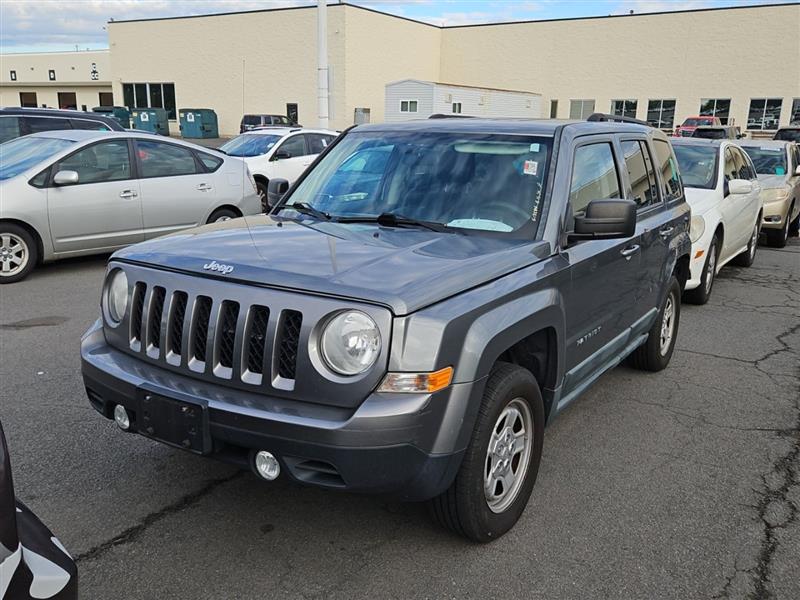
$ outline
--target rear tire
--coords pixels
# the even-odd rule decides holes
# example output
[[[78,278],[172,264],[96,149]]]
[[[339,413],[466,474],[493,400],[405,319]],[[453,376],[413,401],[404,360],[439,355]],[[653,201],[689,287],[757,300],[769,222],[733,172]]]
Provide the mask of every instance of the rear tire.
[[[684,292],[684,300],[689,303],[700,305],[706,304],[710,297],[716,273],[716,268],[719,251],[719,236],[715,235],[709,247],[707,258],[705,262],[699,286],[697,288],[690,290]]]
[[[35,268],[38,260],[38,247],[35,239],[27,230],[20,226],[12,223],[0,223],[0,284],[14,283],[23,279]]]
[[[240,216],[237,212],[231,209],[225,208],[220,208],[212,213],[207,222],[207,223],[211,223],[220,222],[236,218]]]
[[[667,289],[667,293],[654,323],[650,330],[646,342],[633,351],[629,357],[629,364],[636,369],[656,372],[664,369],[669,363],[674,350],[678,331],[680,315],[680,286],[677,279],[672,276]]]
[[[760,232],[760,224],[761,218],[759,215],[759,219],[755,226],[748,244],[747,248],[733,259],[733,264],[743,267],[749,267],[753,264],[756,254]]]
[[[486,385],[472,437],[456,477],[450,488],[429,502],[431,513],[439,524],[473,541],[485,543],[499,538],[513,527],[524,511],[536,480],[542,452],[544,425],[544,411],[542,397],[536,380],[528,370],[513,364],[498,362],[493,368]]]

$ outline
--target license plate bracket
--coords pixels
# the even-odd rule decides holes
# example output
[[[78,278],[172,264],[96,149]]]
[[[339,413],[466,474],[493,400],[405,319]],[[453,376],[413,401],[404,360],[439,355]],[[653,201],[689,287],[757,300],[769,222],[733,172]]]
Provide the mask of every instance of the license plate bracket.
[[[208,408],[203,404],[170,398],[141,389],[139,397],[139,409],[137,413],[137,428],[140,434],[160,442],[199,454],[207,454],[211,448],[208,420]]]

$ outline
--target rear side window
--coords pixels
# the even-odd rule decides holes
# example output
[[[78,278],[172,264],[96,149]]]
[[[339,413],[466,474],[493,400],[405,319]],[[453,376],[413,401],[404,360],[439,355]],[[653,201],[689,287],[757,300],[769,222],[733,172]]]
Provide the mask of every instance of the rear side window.
[[[142,140],[136,140],[137,152],[142,177],[146,178],[185,175],[197,173],[197,166],[191,150],[172,144]]]
[[[248,125],[261,125],[261,117],[258,115],[245,115],[242,120],[243,124]]]
[[[22,136],[20,125],[20,121],[18,117],[10,116],[0,117],[0,143]]]
[[[661,188],[664,199],[668,201],[680,197],[681,193],[681,182],[678,167],[671,150],[670,144],[663,140],[656,139],[654,142],[655,161],[656,167],[661,174]]]
[[[597,143],[578,147],[575,153],[570,190],[570,202],[574,214],[583,213],[590,201],[601,199],[621,198],[618,173],[614,159],[611,143]]]
[[[627,170],[631,186],[633,200],[637,203],[639,209],[651,206],[658,201],[656,181],[650,158],[644,141],[623,141],[622,146]]]
[[[200,161],[209,172],[215,171],[220,167],[223,162],[223,160],[219,158],[202,152],[198,152],[197,155]]]
[[[82,119],[72,119],[71,124],[74,129],[90,130],[103,131],[109,131],[112,129],[105,124],[99,121],[86,120]]]
[[[68,130],[72,129],[69,119],[54,117],[23,117],[24,122],[28,127],[30,133],[34,133],[46,131],[59,130]]]
[[[332,136],[320,134],[306,134],[306,139],[309,149],[309,154],[319,154],[329,145],[334,138]]]

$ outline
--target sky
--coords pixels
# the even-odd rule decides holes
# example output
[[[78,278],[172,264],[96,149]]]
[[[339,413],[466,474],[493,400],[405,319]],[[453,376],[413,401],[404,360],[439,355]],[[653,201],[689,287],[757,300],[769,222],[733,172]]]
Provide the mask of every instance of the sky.
[[[0,0],[0,53],[99,49],[108,48],[106,24],[110,20],[182,16],[317,4],[310,0]],[[385,0],[347,0],[352,4],[357,4],[385,12],[445,26],[504,21],[548,19],[652,12],[787,2],[792,0],[413,0],[409,1]]]

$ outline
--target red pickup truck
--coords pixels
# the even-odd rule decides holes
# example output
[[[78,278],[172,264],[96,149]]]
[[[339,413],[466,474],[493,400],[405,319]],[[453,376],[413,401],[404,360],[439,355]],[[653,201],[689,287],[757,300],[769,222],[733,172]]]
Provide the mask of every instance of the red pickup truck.
[[[722,126],[721,120],[717,117],[707,116],[693,116],[691,117],[687,117],[682,124],[675,129],[674,136],[683,137],[691,137],[695,129],[699,126]]]

